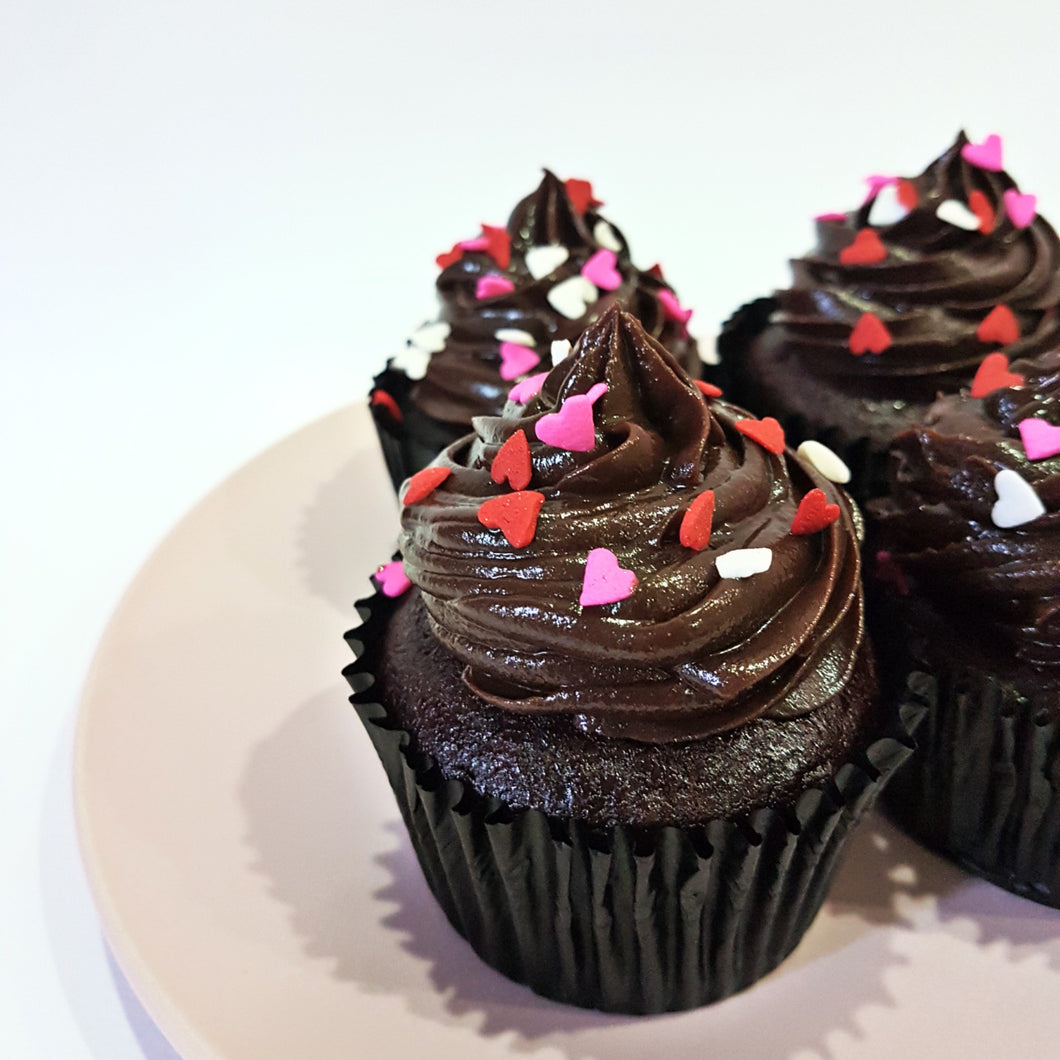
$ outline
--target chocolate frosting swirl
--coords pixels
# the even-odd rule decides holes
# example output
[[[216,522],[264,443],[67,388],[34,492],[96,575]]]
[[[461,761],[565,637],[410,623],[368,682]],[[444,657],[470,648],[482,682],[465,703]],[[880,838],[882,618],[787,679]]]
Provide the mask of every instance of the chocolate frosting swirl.
[[[1052,350],[1033,361],[1018,361],[1011,368],[1024,377],[1024,385],[998,390],[981,400],[961,395],[942,396],[929,410],[924,427],[898,435],[891,449],[891,497],[870,504],[879,521],[878,543],[943,613],[972,636],[985,637],[989,647],[1050,670],[1060,679],[1060,456],[1032,461],[1026,455],[1017,426],[1023,419],[1036,418],[1060,427],[1060,350]],[[1015,471],[1034,488],[1047,513],[1018,527],[998,528],[990,516],[997,497],[993,479],[1003,467]]]
[[[998,303],[1014,311],[1022,337],[1006,349],[1011,357],[1030,356],[1060,342],[1060,273],[1060,243],[1052,227],[1039,216],[1026,228],[1015,227],[1004,209],[1004,192],[1017,186],[1005,171],[992,171],[968,163],[961,154],[968,140],[961,132],[954,144],[919,176],[906,182],[915,190],[916,204],[902,219],[888,225],[870,226],[874,196],[842,219],[826,217],[817,221],[817,246],[808,256],[792,261],[793,287],[777,293],[779,307],[771,322],[785,351],[799,361],[801,369],[857,396],[886,400],[930,403],[938,392],[953,392],[968,383],[985,354],[997,346],[979,341],[976,328]],[[983,195],[994,216],[992,231],[968,230],[938,218],[940,204],[952,199],[967,207],[975,191]],[[878,355],[853,356],[847,344],[853,328],[865,311],[875,314],[891,333],[892,345]],[[864,228],[874,228],[889,253],[885,261],[844,265],[839,255]]]
[[[583,731],[650,742],[697,739],[764,715],[780,719],[806,713],[840,693],[847,681],[863,634],[858,549],[850,508],[842,492],[787,451],[776,456],[734,428],[747,414],[720,401],[707,402],[673,357],[628,314],[610,306],[582,337],[573,355],[552,369],[539,394],[524,406],[509,402],[502,417],[478,417],[473,434],[454,444],[435,461],[452,473],[426,500],[403,508],[402,549],[409,578],[420,588],[435,636],[465,664],[464,680],[475,693],[507,710],[569,714]],[[501,446],[518,430],[529,440],[532,464],[530,488],[545,497],[531,544],[519,549],[479,523],[476,512],[484,500],[510,491],[491,480],[491,465]],[[608,388],[594,405],[595,443],[590,452],[567,451],[538,442],[534,426],[546,415],[599,382]],[[595,547],[608,547],[640,581],[631,595],[615,604],[581,607],[579,601],[587,554]],[[840,507],[840,518],[818,533],[794,536],[789,529],[801,497],[816,486]],[[692,501],[708,489],[716,495],[709,545],[700,552],[679,543],[679,524]],[[770,570],[744,579],[720,579],[716,561],[724,553],[753,546],[773,549]]]
[[[656,270],[643,271],[633,266],[625,237],[590,205],[582,214],[574,207],[564,183],[546,169],[539,187],[516,206],[506,226],[511,240],[511,260],[504,270],[485,252],[465,252],[460,259],[442,270],[436,284],[441,307],[440,318],[452,328],[443,349],[431,356],[424,378],[413,387],[412,400],[425,414],[448,423],[469,424],[475,415],[500,414],[514,380],[501,379],[498,329],[519,329],[532,336],[542,363],[537,372],[550,366],[550,342],[557,339],[573,340],[609,305],[616,301],[636,315],[647,330],[671,350],[689,372],[698,375],[698,349],[684,324],[668,317],[658,296],[661,290],[673,291]],[[610,229],[607,248],[615,251],[621,282],[615,291],[600,291],[581,316],[572,320],[555,309],[548,299],[548,292],[563,280],[578,276],[582,267],[602,246],[597,237],[601,221]],[[559,246],[570,252],[567,260],[549,275],[535,279],[526,267],[526,254],[532,247]],[[477,281],[485,275],[502,275],[514,284],[514,291],[483,299],[476,298]]]

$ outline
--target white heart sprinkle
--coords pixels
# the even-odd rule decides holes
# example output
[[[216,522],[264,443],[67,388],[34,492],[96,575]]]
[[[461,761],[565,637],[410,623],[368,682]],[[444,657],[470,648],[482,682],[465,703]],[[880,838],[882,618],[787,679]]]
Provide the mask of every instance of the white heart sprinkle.
[[[597,300],[597,288],[590,280],[579,274],[562,281],[549,290],[546,297],[555,310],[570,319],[578,319],[584,316],[589,306]]]
[[[495,337],[498,342],[508,342],[532,348],[536,346],[536,341],[533,335],[524,330],[515,328],[505,328],[495,331]]]
[[[565,359],[570,354],[572,347],[570,340],[554,340],[551,344],[551,358],[553,366],[558,364]]]
[[[981,221],[965,204],[957,200],[949,199],[941,203],[936,210],[936,216],[942,221],[968,231],[975,231],[980,227]]]
[[[885,226],[893,224],[905,218],[909,212],[899,199],[897,186],[892,183],[883,186],[873,200],[868,217],[868,223],[874,226]]]
[[[449,324],[442,321],[423,325],[410,336],[408,341],[414,346],[429,353],[440,352],[444,347],[451,330]]]
[[[995,476],[994,485],[998,498],[991,511],[991,519],[998,528],[1010,528],[1030,522],[1046,513],[1046,507],[1028,482],[1014,470],[1003,469]]]
[[[716,561],[716,565],[719,576],[724,579],[739,579],[767,571],[771,567],[772,557],[772,550],[768,548],[750,548],[735,550],[719,555]]]
[[[807,440],[798,446],[796,452],[797,456],[808,463],[830,481],[842,484],[848,483],[851,478],[850,470],[843,460],[832,450],[816,440]]]
[[[524,258],[525,264],[531,276],[535,279],[540,279],[548,276],[568,260],[570,251],[565,247],[560,245],[544,245],[529,248],[526,252]]]
[[[430,353],[426,350],[415,346],[409,345],[391,358],[391,367],[403,371],[410,379],[417,380],[424,378],[430,358]]]
[[[618,254],[623,249],[621,241],[619,240],[615,231],[607,221],[599,219],[593,229],[593,236],[595,240],[599,245]]]

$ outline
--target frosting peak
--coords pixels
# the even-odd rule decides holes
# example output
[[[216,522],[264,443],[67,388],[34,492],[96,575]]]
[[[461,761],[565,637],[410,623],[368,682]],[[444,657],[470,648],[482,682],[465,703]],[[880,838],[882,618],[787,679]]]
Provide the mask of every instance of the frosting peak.
[[[595,240],[583,217],[574,207],[564,183],[546,168],[543,178],[537,189],[518,204],[510,216],[507,228],[514,244],[523,250],[531,246],[560,245],[569,248],[595,245]]]
[[[435,463],[449,472],[435,492],[403,509],[402,549],[409,578],[420,588],[434,635],[465,665],[464,680],[473,692],[508,711],[568,714],[585,731],[651,742],[697,739],[761,716],[782,718],[810,712],[843,690],[863,635],[858,550],[846,497],[813,469],[755,439],[757,421],[725,403],[707,400],[667,351],[629,314],[612,306],[585,333],[570,356],[552,369],[539,392],[524,405],[510,401],[501,417],[476,417],[474,434],[452,445]],[[797,512],[807,529],[795,529]]]

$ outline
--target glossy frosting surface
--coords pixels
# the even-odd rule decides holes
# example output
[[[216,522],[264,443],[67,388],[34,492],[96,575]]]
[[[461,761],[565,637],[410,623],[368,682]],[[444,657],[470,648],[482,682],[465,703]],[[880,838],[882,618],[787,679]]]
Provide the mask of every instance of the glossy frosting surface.
[[[957,627],[985,635],[990,647],[1029,663],[1060,671],[1060,455],[1031,461],[1026,454],[1018,426],[1021,421],[1035,418],[1060,427],[1060,350],[1053,350],[1033,361],[1014,362],[1012,369],[1025,377],[1022,385],[999,389],[980,400],[954,394],[939,399],[929,411],[924,428],[903,432],[893,444],[890,470],[891,496],[870,505],[879,522],[879,545]],[[994,480],[1001,469],[1013,470],[1030,486],[1046,508],[1046,513],[1016,527],[997,527],[991,515],[998,498]]]
[[[550,367],[549,344],[556,339],[574,340],[610,303],[617,302],[637,316],[647,330],[671,350],[692,374],[698,374],[698,350],[684,323],[668,314],[658,294],[673,291],[656,270],[642,271],[632,264],[625,236],[598,213],[592,202],[581,212],[576,208],[565,184],[547,170],[538,188],[515,207],[507,224],[511,253],[507,266],[502,268],[487,252],[467,252],[443,269],[437,281],[441,320],[451,327],[444,348],[430,356],[425,377],[413,387],[413,402],[428,415],[450,423],[468,424],[475,415],[500,414],[512,381],[501,379],[498,331],[516,329],[531,336],[542,362],[535,372]],[[602,249],[614,252],[621,283],[613,290],[598,289],[583,313],[572,318],[555,309],[548,296],[558,284],[577,277],[590,258]],[[535,278],[527,267],[527,252],[539,247],[563,247],[569,257],[549,274]],[[502,276],[513,284],[513,290],[486,298],[475,297],[480,279],[486,276]]]
[[[857,540],[852,515],[842,492],[787,451],[776,455],[734,427],[748,415],[718,400],[707,401],[675,361],[630,315],[611,308],[586,332],[572,355],[552,369],[539,394],[524,405],[509,402],[503,416],[476,418],[474,434],[452,446],[435,461],[452,475],[424,501],[404,507],[402,543],[406,572],[422,593],[435,637],[465,665],[464,681],[481,697],[509,711],[568,714],[582,731],[652,742],[693,739],[732,728],[756,716],[785,718],[811,711],[843,690],[863,635]],[[476,517],[483,501],[510,491],[491,479],[491,466],[503,443],[520,430],[529,441],[533,473],[528,488],[544,496],[532,542],[518,549]],[[594,404],[595,441],[590,452],[569,451],[537,441],[535,425],[569,398],[603,382],[608,389]],[[588,552],[606,546],[639,581],[631,595],[613,604],[581,607],[579,601]],[[795,535],[789,530],[802,497],[816,487],[841,508],[839,518],[815,534]],[[678,530],[690,503],[709,489],[716,496],[710,543],[700,551],[681,544]],[[718,556],[747,547],[773,550],[769,570],[744,578],[719,578]]]

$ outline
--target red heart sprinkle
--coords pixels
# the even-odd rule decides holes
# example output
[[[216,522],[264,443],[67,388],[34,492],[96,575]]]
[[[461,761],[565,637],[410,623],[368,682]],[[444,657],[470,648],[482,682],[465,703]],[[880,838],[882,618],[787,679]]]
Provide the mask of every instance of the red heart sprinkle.
[[[443,252],[436,257],[436,263],[440,268],[444,269],[460,260],[463,255],[463,249],[458,242],[447,252]]]
[[[430,466],[414,474],[409,480],[402,499],[402,504],[406,506],[418,503],[429,495],[451,475],[451,469],[443,466]]]
[[[969,193],[968,200],[969,209],[980,219],[979,232],[987,236],[992,233],[996,222],[996,214],[987,196],[981,190],[974,190]]]
[[[532,467],[528,441],[524,431],[520,428],[508,438],[497,452],[491,465],[491,477],[494,482],[500,484],[506,480],[513,490],[523,490],[529,484],[532,473]]]
[[[539,511],[545,499],[542,493],[534,491],[521,491],[502,495],[488,500],[479,507],[477,515],[479,522],[490,530],[500,530],[513,547],[520,548],[529,544],[534,539]]]
[[[904,178],[900,178],[897,183],[896,190],[897,199],[902,206],[907,210],[911,210],[915,209],[919,202],[919,198],[915,184],[911,181]]]
[[[737,430],[757,442],[769,451],[775,454],[779,454],[783,452],[785,444],[784,430],[777,420],[771,417],[767,417],[760,420],[748,419],[737,421],[734,425]]]
[[[566,191],[573,207],[578,214],[584,214],[589,207],[596,207],[604,204],[594,197],[591,182],[577,178],[570,178],[565,181]]]
[[[713,491],[707,490],[698,496],[684,513],[679,532],[679,540],[683,546],[696,550],[702,550],[709,542],[716,496]]]
[[[395,399],[388,393],[382,390],[377,389],[372,391],[370,398],[370,405],[374,407],[378,407],[386,410],[397,423],[403,422],[403,414]]]
[[[829,504],[824,491],[819,488],[813,488],[801,500],[791,526],[791,533],[795,535],[808,535],[822,530],[839,518],[840,510],[838,504]]]
[[[702,380],[694,380],[695,386],[707,397],[720,397],[723,393],[721,388]]]
[[[878,234],[872,228],[862,228],[857,234],[853,242],[839,252],[839,260],[843,265],[872,264],[880,262],[887,258],[888,253]]]
[[[1019,373],[1009,372],[1009,360],[1003,352],[994,352],[986,356],[974,376],[969,394],[973,398],[982,398],[1000,388],[1022,385],[1025,381]]]
[[[999,304],[988,314],[978,326],[976,334],[980,342],[987,343],[997,343],[1003,345],[1008,345],[1016,342],[1020,336],[1019,324],[1013,312],[1005,304]]]
[[[892,345],[893,340],[889,331],[882,321],[874,314],[866,311],[859,319],[848,338],[848,347],[854,355],[860,356],[867,352],[875,354],[880,354]]]
[[[500,269],[507,269],[510,263],[511,254],[510,237],[505,228],[482,224],[481,228],[486,244],[486,252],[496,263]]]

